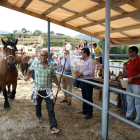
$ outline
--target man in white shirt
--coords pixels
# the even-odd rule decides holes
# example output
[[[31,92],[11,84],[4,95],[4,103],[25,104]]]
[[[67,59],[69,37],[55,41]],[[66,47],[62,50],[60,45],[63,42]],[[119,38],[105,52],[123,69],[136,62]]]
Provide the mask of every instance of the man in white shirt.
[[[71,51],[71,44],[69,44],[69,43],[66,39],[65,42],[66,46],[65,44],[65,50]]]

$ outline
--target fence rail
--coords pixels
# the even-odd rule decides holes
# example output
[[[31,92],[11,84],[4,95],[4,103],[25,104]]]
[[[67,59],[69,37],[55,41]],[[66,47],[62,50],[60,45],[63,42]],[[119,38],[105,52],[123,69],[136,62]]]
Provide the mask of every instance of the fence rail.
[[[140,126],[128,120],[123,118],[124,117],[121,117],[110,111],[108,111],[108,114],[113,117],[121,121],[126,123],[127,124],[136,128],[140,130]],[[75,97],[76,98],[77,98],[82,101],[102,111],[102,107],[99,106],[84,99],[66,90],[62,88],[61,89],[61,90]],[[109,91],[112,91],[127,95],[137,98],[139,98],[140,100],[140,95],[135,94],[125,91],[112,87],[109,87]],[[100,84],[93,82],[89,82],[91,81],[84,80],[80,78],[75,78],[77,79],[76,80],[80,81],[96,86],[103,88],[103,86],[104,85]],[[75,79],[73,76],[63,74],[63,76],[69,77],[70,78]],[[60,72],[56,72],[57,74],[61,74]],[[54,85],[53,83],[52,85],[56,87],[55,83]]]

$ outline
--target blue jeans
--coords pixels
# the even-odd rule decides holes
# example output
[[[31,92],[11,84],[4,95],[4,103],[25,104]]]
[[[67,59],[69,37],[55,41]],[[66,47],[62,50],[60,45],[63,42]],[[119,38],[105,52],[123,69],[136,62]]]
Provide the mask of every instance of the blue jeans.
[[[93,92],[93,85],[87,83],[81,82],[82,95],[83,99],[84,99],[92,103],[93,103],[93,98],[92,100]],[[93,106],[90,105],[84,102],[83,103],[83,112],[90,116],[93,116],[92,112],[93,114]],[[92,82],[94,81],[91,79],[85,79]]]
[[[54,109],[53,100],[52,100],[48,97],[49,98],[44,98],[40,97],[38,94],[37,103],[36,107],[35,105],[36,109],[36,115],[37,117],[41,117],[42,116],[41,109],[42,108],[41,105],[43,99],[45,100],[46,104],[46,106],[48,113],[50,124],[50,129],[54,127],[57,127],[57,122],[55,116]],[[45,96],[46,96],[46,91],[39,91],[39,93],[40,95]]]
[[[127,112],[127,104],[126,95],[124,94],[120,94],[122,103],[122,110],[125,112]],[[126,88],[122,88],[121,84],[120,86],[120,89],[126,91]]]
[[[76,79],[73,79],[73,85],[75,88],[76,84]]]
[[[136,117],[134,121],[138,123],[140,123],[140,99],[132,97],[133,96],[128,96],[127,94],[127,110],[126,117],[129,118],[133,118],[134,110],[136,107],[136,114],[137,112]],[[140,85],[133,84],[129,84],[128,88],[125,90],[128,92],[130,92],[134,94],[140,95]]]

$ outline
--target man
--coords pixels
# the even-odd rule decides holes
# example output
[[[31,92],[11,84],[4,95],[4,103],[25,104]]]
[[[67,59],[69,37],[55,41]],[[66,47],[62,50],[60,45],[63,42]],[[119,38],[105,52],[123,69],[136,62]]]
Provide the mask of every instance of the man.
[[[38,61],[35,57],[34,53],[31,58],[28,62],[28,65],[31,66],[34,61]],[[34,81],[34,70],[31,71],[31,76],[33,79]]]
[[[57,127],[57,122],[55,116],[53,102],[52,85],[51,86],[52,78],[57,87],[59,91],[61,88],[59,84],[58,86],[58,82],[56,76],[55,69],[53,64],[48,62],[47,60],[48,56],[48,53],[44,50],[43,49],[40,53],[40,61],[33,61],[35,62],[31,65],[30,69],[28,69],[26,77],[24,79],[25,81],[29,80],[29,76],[31,71],[34,70],[35,72],[35,78],[34,83],[33,90],[32,94],[31,99],[34,104],[36,108],[36,115],[38,119],[38,122],[41,123],[41,119],[42,115],[41,110],[41,105],[43,98],[42,98],[43,96],[46,103],[46,107],[47,109],[50,122],[50,129],[51,133],[58,133],[59,131],[59,129]],[[39,94],[38,96],[36,92],[40,93]],[[49,96],[46,98],[44,97]]]
[[[127,89],[126,87],[126,91],[136,94],[140,95],[140,59],[138,55],[137,56],[138,52],[138,48],[136,46],[133,46],[129,47],[129,56],[132,58],[128,60],[127,65],[127,71],[118,79],[120,79],[127,77],[128,79],[128,81],[129,85]],[[133,119],[134,111],[135,107],[136,108],[136,112],[137,114],[135,120],[134,119],[135,123],[136,123],[140,125],[140,99],[132,97],[127,95],[127,107],[126,118],[129,119]]]
[[[64,57],[61,61],[61,67],[64,67],[64,62],[65,64],[65,65],[64,74],[67,75],[71,75],[71,69],[70,62],[67,58],[69,57],[69,51],[67,50],[65,50],[64,55]],[[63,76],[62,79],[62,83],[63,89],[68,90],[70,92],[72,92],[72,85],[73,79],[65,76]],[[64,98],[61,102],[60,100],[61,103],[65,102],[69,102],[66,104],[71,105],[71,100],[72,96],[64,92]],[[66,59],[66,63],[65,63],[65,59]]]
[[[93,45],[94,53],[97,54],[102,54],[102,49],[99,47],[98,47],[96,43],[91,44]],[[102,56],[99,56],[99,61],[101,65],[102,63]]]
[[[78,71],[77,77],[86,80],[93,82],[94,77],[95,65],[95,61],[92,61],[94,60],[90,57],[88,56],[90,56],[90,52],[88,48],[83,48],[82,50],[82,54],[83,62],[81,68],[79,73]],[[92,100],[93,92],[93,85],[83,82],[81,82],[82,95],[83,99],[84,99],[92,103],[93,103],[93,98]],[[85,115],[84,119],[88,119],[92,118],[93,114],[92,115],[93,111],[93,107],[89,105],[84,102],[83,103],[83,110],[77,113],[80,114],[85,114],[86,116]]]
[[[69,43],[66,39],[65,42],[66,46],[65,44],[65,50],[68,50],[70,53],[71,49],[71,44],[69,44]]]

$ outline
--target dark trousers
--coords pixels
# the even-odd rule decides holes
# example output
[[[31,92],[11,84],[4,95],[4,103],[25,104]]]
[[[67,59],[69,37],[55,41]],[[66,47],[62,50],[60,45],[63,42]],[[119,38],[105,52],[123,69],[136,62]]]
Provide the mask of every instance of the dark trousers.
[[[33,79],[34,81],[35,73],[33,69],[31,72],[31,76]]]
[[[77,88],[81,88],[81,81],[76,80],[76,86]]]
[[[124,94],[120,94],[122,103],[122,110],[125,112],[127,112],[127,102],[126,95]],[[121,83],[120,85],[120,89],[126,91],[126,88],[122,88]]]
[[[102,57],[99,57],[99,63],[102,64]]]
[[[40,97],[38,94],[36,109],[36,115],[37,117],[41,117],[42,116],[41,109],[41,104],[43,99],[45,100],[46,104],[46,106],[48,113],[50,124],[50,129],[53,127],[57,127],[57,122],[55,116],[54,109],[53,100],[52,100],[48,97],[49,98],[44,98]],[[39,91],[38,93],[43,96],[46,96],[46,91]]]
[[[93,85],[87,83],[81,82],[82,95],[83,99],[84,99],[92,103],[93,103],[93,98],[92,100],[93,92]],[[83,112],[90,116],[94,115],[92,114],[93,112],[93,107],[92,106],[87,104],[88,103],[83,102]],[[91,79],[85,79],[92,82],[94,81]]]

